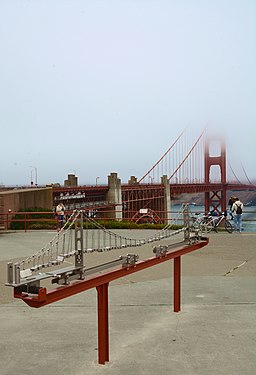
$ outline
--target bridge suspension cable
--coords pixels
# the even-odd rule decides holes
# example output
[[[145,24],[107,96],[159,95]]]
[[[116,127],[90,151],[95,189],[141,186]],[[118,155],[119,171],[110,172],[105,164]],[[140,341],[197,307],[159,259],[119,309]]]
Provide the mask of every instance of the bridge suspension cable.
[[[203,137],[204,133],[205,133],[205,129],[204,129],[198,138],[195,143],[187,154],[182,161],[177,167],[170,177],[169,176],[169,181],[174,177],[177,172],[182,166],[190,156],[202,137]]]
[[[203,165],[204,161],[204,140],[203,136],[205,132],[205,128],[196,141],[192,140],[192,133],[184,130],[158,161],[150,168],[138,182],[151,183],[161,183],[161,177],[165,175],[170,182],[173,179],[172,183],[188,183],[203,182],[204,178],[204,169]]]
[[[75,257],[77,261],[78,254],[87,254],[95,252],[102,252],[114,250],[141,246],[147,244],[153,243],[176,235],[185,231],[185,227],[175,230],[172,229],[172,225],[168,224],[162,229],[157,231],[152,235],[146,238],[140,239],[130,238],[115,233],[105,228],[95,220],[91,218],[83,211],[75,210],[67,221],[62,229],[44,247],[33,255],[28,257],[21,261],[16,263],[8,263],[8,285],[17,285],[33,279],[33,274],[43,269],[50,268],[57,266],[64,262],[69,258]],[[48,273],[46,271],[43,278],[55,275],[54,270]],[[184,213],[182,209],[176,218],[181,221]],[[40,277],[40,272],[39,274],[34,277]]]
[[[242,164],[241,162],[241,166],[246,177],[246,178],[250,185],[252,185],[252,183],[249,178],[247,174],[243,165]]]
[[[143,181],[145,177],[149,175],[154,169],[165,157],[170,151],[177,143],[181,138],[185,131],[184,129],[181,134],[178,137],[168,149],[156,163],[144,174],[144,176],[139,179],[138,182],[139,183]]]
[[[241,184],[241,182],[236,175],[230,163],[227,164],[229,164],[229,168],[230,168],[233,175],[239,184]]]

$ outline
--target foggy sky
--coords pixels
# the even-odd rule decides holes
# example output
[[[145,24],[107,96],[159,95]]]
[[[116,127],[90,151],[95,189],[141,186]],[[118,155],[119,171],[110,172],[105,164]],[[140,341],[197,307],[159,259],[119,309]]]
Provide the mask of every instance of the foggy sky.
[[[252,0],[219,0],[213,1],[197,0],[92,0],[50,0],[0,0],[0,108],[1,142],[0,184],[13,185],[29,184],[32,173],[37,169],[39,184],[58,182],[62,183],[69,173],[76,173],[80,184],[94,184],[97,176],[99,183],[106,183],[108,174],[115,171],[125,183],[131,175],[140,177],[156,162],[185,128],[193,129],[197,137],[205,126],[227,136],[227,160],[242,178],[241,164],[251,180],[255,179],[256,112],[255,108],[256,90],[256,2]]]

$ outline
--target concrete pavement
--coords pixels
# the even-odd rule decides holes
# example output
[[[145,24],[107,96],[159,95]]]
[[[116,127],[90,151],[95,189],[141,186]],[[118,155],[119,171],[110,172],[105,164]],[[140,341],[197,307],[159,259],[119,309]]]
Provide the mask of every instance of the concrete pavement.
[[[63,374],[88,375],[101,374],[125,375],[133,372],[140,375],[173,374],[181,373],[190,375],[223,374],[252,375],[256,373],[256,260],[255,249],[256,233],[229,234],[223,233],[211,233],[209,245],[182,258],[182,312],[173,314],[172,287],[172,261],[151,268],[112,283],[109,289],[110,360],[105,366],[98,365],[96,291],[90,290],[39,309],[30,308],[21,301],[12,298],[12,289],[4,286],[6,275],[6,261],[32,254],[53,237],[51,232],[20,232],[0,235],[0,276],[1,280],[0,329],[0,375]],[[94,255],[105,261],[111,254],[105,253]],[[142,257],[146,257],[146,250],[141,249]]]

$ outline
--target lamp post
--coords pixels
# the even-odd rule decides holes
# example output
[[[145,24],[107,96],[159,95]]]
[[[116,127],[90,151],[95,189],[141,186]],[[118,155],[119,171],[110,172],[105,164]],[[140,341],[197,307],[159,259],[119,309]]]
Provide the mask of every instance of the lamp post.
[[[99,177],[96,177],[96,187],[98,184],[98,179],[101,177],[97,176]]]
[[[33,168],[35,172],[35,186],[37,187],[38,186],[37,175],[37,167],[33,166],[30,166],[30,168]],[[31,187],[33,185],[32,174],[32,169],[31,172]]]
[[[30,174],[30,185],[33,186],[33,169],[31,169]]]

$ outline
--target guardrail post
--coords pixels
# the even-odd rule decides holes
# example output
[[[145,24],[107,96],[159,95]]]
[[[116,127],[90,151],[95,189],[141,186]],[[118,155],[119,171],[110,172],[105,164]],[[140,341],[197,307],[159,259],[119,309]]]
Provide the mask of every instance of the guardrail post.
[[[97,291],[98,303],[98,364],[104,364],[109,361],[109,338],[108,315],[108,287],[109,283],[105,283],[96,287]]]
[[[174,258],[174,312],[179,312],[181,309],[180,305],[181,305],[181,262],[181,257],[179,256]]]

